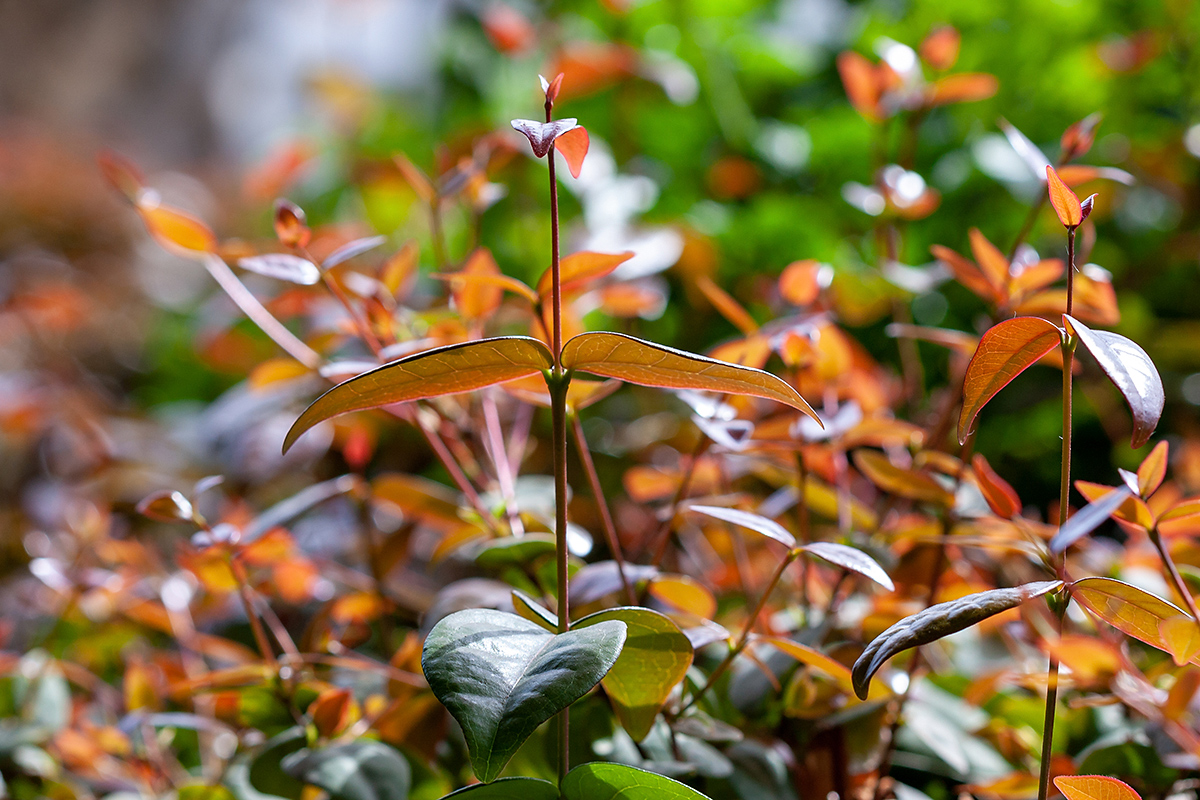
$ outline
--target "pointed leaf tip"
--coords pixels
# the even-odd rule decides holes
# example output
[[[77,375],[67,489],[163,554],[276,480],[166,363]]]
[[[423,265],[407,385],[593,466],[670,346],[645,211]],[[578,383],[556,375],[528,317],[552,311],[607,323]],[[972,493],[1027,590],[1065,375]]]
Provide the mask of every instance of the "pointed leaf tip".
[[[1073,191],[1063,182],[1058,173],[1052,165],[1047,165],[1046,170],[1049,199],[1062,225],[1069,229],[1077,227],[1082,221],[1083,216],[1080,201]]]
[[[578,127],[576,118],[568,118],[547,122],[524,119],[513,119],[510,124],[513,128],[526,136],[536,157],[541,158],[545,157],[558,137]],[[586,139],[582,151],[586,154]],[[580,163],[583,155],[580,155]]]
[[[1105,373],[1125,398],[1130,409],[1133,421],[1131,447],[1137,449],[1146,443],[1154,432],[1161,417],[1165,404],[1165,395],[1161,377],[1147,353],[1133,341],[1116,333],[1105,331],[1094,331],[1073,317],[1064,316],[1064,321],[1078,339],[1092,355]]]

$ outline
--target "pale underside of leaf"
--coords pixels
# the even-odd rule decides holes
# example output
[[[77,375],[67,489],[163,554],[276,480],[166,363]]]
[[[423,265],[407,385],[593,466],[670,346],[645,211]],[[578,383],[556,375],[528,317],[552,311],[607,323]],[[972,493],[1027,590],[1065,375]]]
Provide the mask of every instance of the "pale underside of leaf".
[[[1079,539],[1091,532],[1102,523],[1132,495],[1132,492],[1126,485],[1113,490],[1070,517],[1050,541],[1049,548],[1052,553],[1061,553]]]
[[[1161,378],[1151,359],[1141,347],[1124,336],[1106,331],[1094,331],[1072,317],[1064,316],[1067,324],[1125,398],[1130,408],[1133,420],[1132,446],[1135,450],[1145,444],[1156,428],[1165,404],[1165,396]]]
[[[872,580],[890,591],[895,589],[893,582],[880,565],[871,557],[859,549],[846,545],[830,542],[813,542],[805,545],[802,549],[842,568],[859,574]]]
[[[731,508],[702,505],[691,505],[689,510],[701,513],[714,518],[757,532],[791,548],[796,546],[796,540],[792,534],[775,521],[754,513]]]

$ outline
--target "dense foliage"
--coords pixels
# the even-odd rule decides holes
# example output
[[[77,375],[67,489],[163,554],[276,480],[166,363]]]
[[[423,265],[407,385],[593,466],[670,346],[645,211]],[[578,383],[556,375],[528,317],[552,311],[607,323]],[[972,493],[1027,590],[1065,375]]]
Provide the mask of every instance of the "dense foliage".
[[[826,798],[1047,798],[1124,800],[1194,791],[1200,766],[1200,620],[1192,593],[1200,579],[1200,353],[1195,306],[1200,14],[1186,3],[992,4],[608,0],[471,6],[452,17],[438,83],[406,98],[371,92],[342,75],[314,81],[312,105],[331,133],[290,142],[238,181],[210,171],[212,205],[179,175],[147,173],[114,152],[77,165],[37,142],[12,139],[4,153],[0,243],[9,257],[3,296],[4,597],[0,598],[0,789],[18,798],[178,795],[182,798],[438,798],[455,791],[487,797]],[[209,284],[202,301],[179,304],[173,285]]]

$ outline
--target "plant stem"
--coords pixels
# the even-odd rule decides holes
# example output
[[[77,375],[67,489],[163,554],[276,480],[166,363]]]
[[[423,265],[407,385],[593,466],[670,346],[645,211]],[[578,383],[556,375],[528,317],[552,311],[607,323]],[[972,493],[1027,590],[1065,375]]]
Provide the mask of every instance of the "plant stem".
[[[229,566],[238,588],[241,599],[257,646],[263,659],[274,672],[278,672],[278,662],[262,624],[254,608],[253,600],[244,567],[236,555],[230,555],[228,562]]]
[[[1197,619],[1197,624],[1200,625],[1200,612],[1191,593],[1187,588],[1185,583],[1161,537],[1156,526],[1150,532],[1150,537],[1158,552],[1161,560],[1166,568],[1176,590],[1180,594],[1193,618]]]
[[[572,417],[574,439],[579,457],[584,467],[594,499],[597,505],[611,555],[617,564],[626,601],[631,605],[637,605],[636,594],[627,576],[624,556],[615,526],[595,468],[579,417],[576,413]]]
[[[1049,658],[1049,663],[1047,675],[1047,689],[1040,764],[1038,800],[1046,800],[1048,796],[1053,737],[1057,699],[1059,671],[1059,661],[1052,653]],[[1057,615],[1059,631],[1061,631],[1062,615]],[[1063,608],[1065,612],[1065,603]]]

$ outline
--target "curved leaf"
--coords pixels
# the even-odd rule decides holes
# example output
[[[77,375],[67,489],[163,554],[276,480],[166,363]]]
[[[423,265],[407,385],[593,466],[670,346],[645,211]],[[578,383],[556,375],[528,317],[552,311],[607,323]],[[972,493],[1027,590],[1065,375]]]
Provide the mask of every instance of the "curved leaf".
[[[997,516],[1009,520],[1021,512],[1021,500],[1011,485],[995,472],[982,454],[976,453],[972,459],[972,468],[976,483],[989,507]]]
[[[1140,795],[1124,782],[1112,777],[1089,775],[1056,776],[1053,782],[1067,800],[1141,800]]]
[[[646,386],[673,389],[687,389],[753,396],[773,400],[796,408],[820,423],[816,413],[793,387],[776,376],[764,371],[720,361],[648,342],[622,334],[603,332],[590,332],[573,337],[563,348],[561,363],[566,368]]]
[[[314,285],[320,280],[320,272],[316,265],[304,258],[284,253],[270,253],[265,255],[242,258],[238,261],[238,267],[252,272],[302,285]]]
[[[588,150],[590,141],[586,128],[582,126],[577,126],[558,135],[554,143],[556,150],[563,155],[572,177],[579,178],[583,162]]]
[[[1062,585],[1061,581],[1042,581],[1011,588],[989,590],[932,606],[891,626],[867,646],[853,667],[852,673],[855,693],[861,699],[866,699],[871,678],[885,661],[902,651],[929,643],[972,626],[989,617],[1019,605],[1024,601],[1054,590]]]
[[[587,616],[572,624],[573,631],[611,620],[624,622],[627,630],[625,643],[616,662],[601,682],[623,727],[635,741],[641,741],[648,735],[660,709],[672,690],[683,678],[692,663],[694,652],[691,642],[675,623],[662,614],[647,608],[625,607],[602,611]]]
[[[954,504],[954,494],[925,472],[897,467],[883,453],[873,450],[861,449],[854,452],[853,459],[855,466],[874,484],[885,491],[898,496],[920,501],[934,503],[948,507]]]
[[[854,691],[853,680],[850,669],[840,662],[814,648],[784,637],[770,637],[756,636],[754,641],[770,644],[801,663],[823,673],[834,680],[842,690],[848,693]],[[891,695],[890,689],[879,680],[871,680],[869,695],[871,699]]]
[[[466,392],[534,374],[551,367],[552,360],[549,350],[539,341],[531,337],[511,336],[486,339],[444,346],[412,355],[373,369],[332,388],[317,399],[299,417],[287,434],[283,447],[285,453],[303,433],[320,422],[340,414],[442,395]]]
[[[202,253],[212,253],[216,251],[218,242],[215,234],[203,221],[179,209],[161,204],[156,192],[146,190],[140,194],[135,206],[148,230],[163,246],[175,253],[193,258]]]
[[[1073,191],[1066,186],[1052,165],[1046,165],[1046,172],[1048,192],[1050,201],[1062,225],[1068,228],[1073,228],[1081,224],[1083,217],[1080,201]]]
[[[1061,343],[1061,332],[1054,324],[1037,317],[1017,317],[998,323],[984,334],[968,366],[964,380],[962,409],[958,427],[959,442],[964,443],[976,417],[985,404],[1018,375]]]
[[[880,565],[871,557],[857,548],[832,542],[813,542],[803,546],[803,550],[845,569],[859,574],[870,579],[892,592],[895,588],[893,582]]]
[[[510,123],[513,128],[526,136],[530,143],[536,157],[540,158],[545,157],[558,137],[578,127],[576,118],[565,118],[548,122],[524,119],[513,119]]]
[[[1164,408],[1165,398],[1161,377],[1150,358],[1142,348],[1124,336],[1106,331],[1093,331],[1073,317],[1064,316],[1065,323],[1096,360],[1105,373],[1124,396],[1130,408],[1133,419],[1132,447],[1136,449],[1144,445],[1155,430]]]
[[[624,622],[606,621],[589,627],[555,635],[518,616],[489,609],[470,609],[446,616],[428,633],[422,655],[422,669],[431,689],[460,724],[470,752],[475,775],[484,782],[493,781],[520,746],[538,726],[588,692],[607,673],[619,656],[627,632]]]
[[[562,795],[565,800],[657,800],[708,800],[705,796],[688,786],[664,776],[621,764],[598,762],[593,762],[573,768],[561,783]]]
[[[1169,447],[1167,441],[1160,441],[1143,460],[1137,471],[1139,494],[1143,499],[1149,498],[1159,487],[1165,478],[1168,461]]]
[[[444,796],[442,800],[453,798],[467,798],[471,800],[559,800],[560,795],[557,787],[552,783],[541,779],[526,777],[505,777],[490,783],[475,784],[458,790]]]
[[[1126,485],[1114,489],[1095,502],[1091,503],[1069,518],[1050,541],[1049,548],[1052,553],[1061,553],[1077,540],[1091,532],[1102,523],[1132,495],[1132,491]]]
[[[631,259],[635,254],[631,251],[614,254],[585,251],[581,251],[566,256],[560,260],[560,287],[563,293],[610,274],[623,263]],[[540,277],[537,283],[535,299],[539,295],[544,298],[550,295],[552,288],[552,269],[547,269]]]
[[[282,762],[282,769],[294,778],[325,790],[335,800],[407,800],[411,779],[411,771],[407,761],[395,749],[384,743],[368,739],[360,739],[342,744],[335,744],[317,750],[301,749],[285,757]]]
[[[793,535],[778,523],[761,515],[732,508],[702,505],[690,505],[687,510],[698,512],[762,534],[791,548],[796,547],[796,540]]]
[[[353,240],[338,248],[325,259],[322,265],[323,269],[328,270],[334,267],[383,244],[386,240],[385,236],[380,235]]]
[[[1075,581],[1071,588],[1072,595],[1082,605],[1098,617],[1124,633],[1154,647],[1174,655],[1179,649],[1163,635],[1163,623],[1182,616],[1191,619],[1187,612],[1172,603],[1131,585],[1115,579],[1099,577],[1091,577]]]

